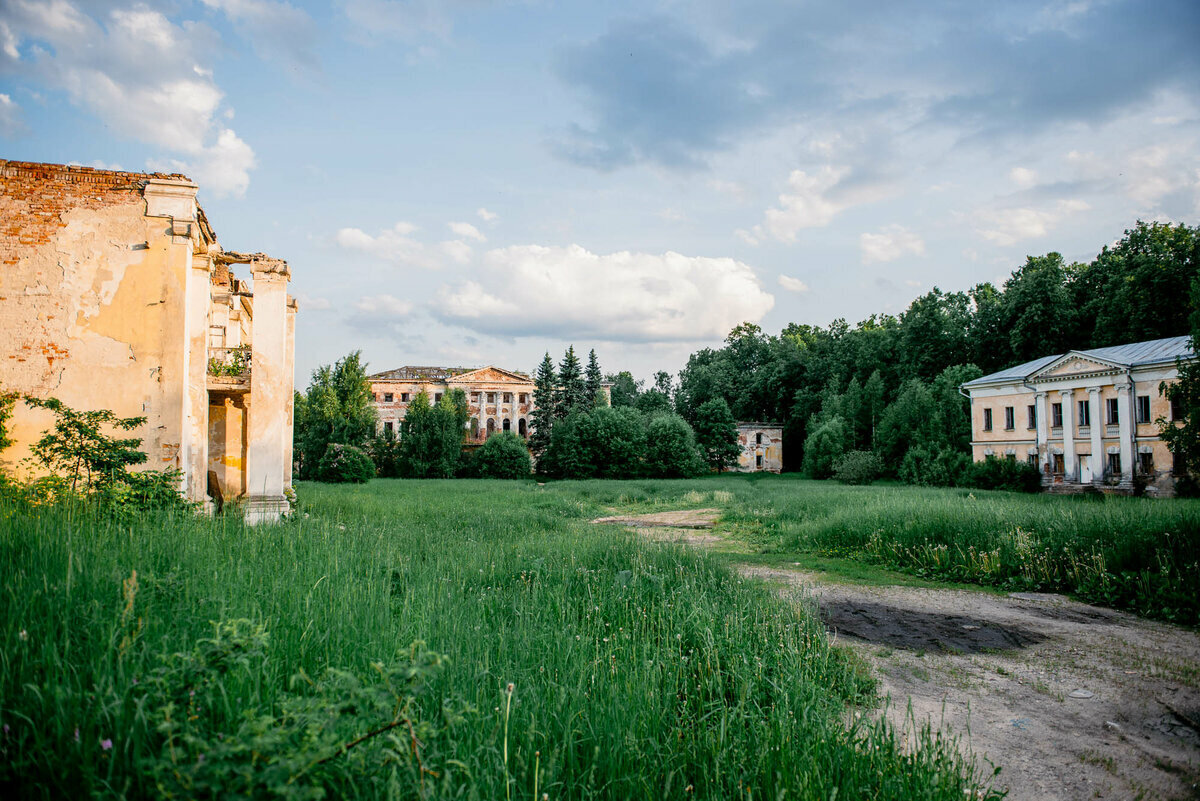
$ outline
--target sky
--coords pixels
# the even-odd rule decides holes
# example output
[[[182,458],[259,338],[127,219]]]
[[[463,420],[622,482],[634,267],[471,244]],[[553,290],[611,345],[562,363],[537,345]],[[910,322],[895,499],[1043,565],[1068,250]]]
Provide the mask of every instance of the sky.
[[[264,251],[290,263],[297,298],[296,385],[305,386],[313,369],[359,349],[373,372],[407,365],[535,367],[544,353],[595,349],[605,372],[677,372],[700,347],[716,347],[743,320],[776,334],[791,322],[819,325],[900,311],[934,286],[950,292],[1004,279],[1028,257],[1058,250],[1069,261],[1088,261],[1138,220],[1200,223],[1200,4],[1194,0],[1030,2],[673,2],[489,2],[485,0],[144,0],[0,0],[0,157],[128,170],[183,172],[198,183],[201,204],[226,250]]]

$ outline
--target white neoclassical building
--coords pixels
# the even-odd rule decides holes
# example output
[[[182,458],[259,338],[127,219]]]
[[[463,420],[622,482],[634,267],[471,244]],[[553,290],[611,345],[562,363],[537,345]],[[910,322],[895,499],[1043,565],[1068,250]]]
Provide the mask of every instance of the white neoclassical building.
[[[1043,357],[963,384],[962,389],[971,399],[973,458],[978,462],[990,456],[1026,460],[1040,468],[1047,485],[1100,485],[1132,490],[1136,475],[1152,494],[1172,494],[1178,463],[1159,436],[1158,419],[1176,421],[1180,416],[1161,392],[1162,385],[1178,380],[1177,360],[1194,360],[1188,338],[1183,336]]]

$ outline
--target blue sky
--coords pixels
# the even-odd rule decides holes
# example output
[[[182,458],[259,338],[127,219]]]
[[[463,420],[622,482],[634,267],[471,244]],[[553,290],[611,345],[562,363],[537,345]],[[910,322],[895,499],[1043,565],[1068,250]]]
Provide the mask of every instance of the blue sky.
[[[374,370],[412,364],[534,366],[544,351],[595,347],[605,370],[678,371],[691,351],[720,342],[731,327],[747,319],[774,333],[790,322],[818,324],[901,310],[933,285],[952,291],[1003,278],[1029,255],[1053,251],[1084,262],[1138,219],[1200,222],[1200,5],[1192,0],[975,3],[535,2],[352,0],[319,5],[275,0],[0,0],[0,133],[6,158],[186,173],[200,184],[201,201],[226,249],[265,251],[290,262],[301,309],[297,337],[297,384],[303,386],[313,368],[359,348]]]

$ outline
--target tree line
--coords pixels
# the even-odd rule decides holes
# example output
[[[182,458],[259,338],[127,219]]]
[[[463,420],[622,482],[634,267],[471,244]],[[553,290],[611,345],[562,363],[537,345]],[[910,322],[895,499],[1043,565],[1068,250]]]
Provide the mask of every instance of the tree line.
[[[901,315],[874,314],[853,326],[840,318],[826,327],[791,323],[777,335],[766,335],[757,325],[741,324],[732,331],[721,348],[705,348],[691,355],[672,392],[676,411],[693,423],[700,407],[714,399],[724,399],[737,419],[773,420],[783,424],[785,469],[802,470],[816,478],[832,475],[838,459],[848,453],[869,452],[877,458],[881,473],[916,483],[951,484],[968,480],[970,428],[969,403],[957,390],[965,381],[1046,355],[1188,334],[1190,315],[1200,297],[1200,227],[1139,222],[1089,263],[1067,264],[1059,253],[1031,256],[999,287],[983,282],[966,291],[946,292],[936,288],[914,300]]]

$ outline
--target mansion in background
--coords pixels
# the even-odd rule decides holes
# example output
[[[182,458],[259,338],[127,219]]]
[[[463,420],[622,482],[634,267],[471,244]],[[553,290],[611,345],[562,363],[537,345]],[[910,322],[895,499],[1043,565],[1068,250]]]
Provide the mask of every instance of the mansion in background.
[[[149,458],[142,469],[179,469],[181,494],[193,502],[239,500],[250,523],[276,520],[288,511],[291,482],[295,303],[287,293],[290,272],[286,262],[259,253],[245,254],[224,250],[197,199],[198,186],[182,175],[133,173],[63,165],[0,161],[0,390],[46,399],[52,396],[77,411],[108,409],[121,418],[145,417],[145,423],[133,431]],[[9,422],[12,445],[0,454],[0,468],[11,473],[31,455],[31,447],[55,422],[50,412],[18,403]],[[232,267],[245,265],[253,284],[233,274]]]
[[[1048,356],[964,383],[961,388],[970,396],[973,458],[978,462],[990,456],[1026,460],[1040,468],[1046,486],[1110,486],[1130,492],[1136,477],[1153,494],[1171,495],[1180,465],[1159,436],[1156,419],[1179,420],[1181,415],[1160,392],[1160,384],[1178,380],[1177,360],[1194,360],[1187,336],[1170,338]]]
[[[529,437],[533,404],[534,381],[526,374],[491,366],[475,369],[469,368],[408,366],[368,376],[377,415],[377,432],[399,435],[400,426],[410,402],[422,391],[426,392],[431,404],[436,404],[447,391],[461,388],[466,395],[470,419],[468,441],[477,444],[498,431],[510,431],[524,438]]]

